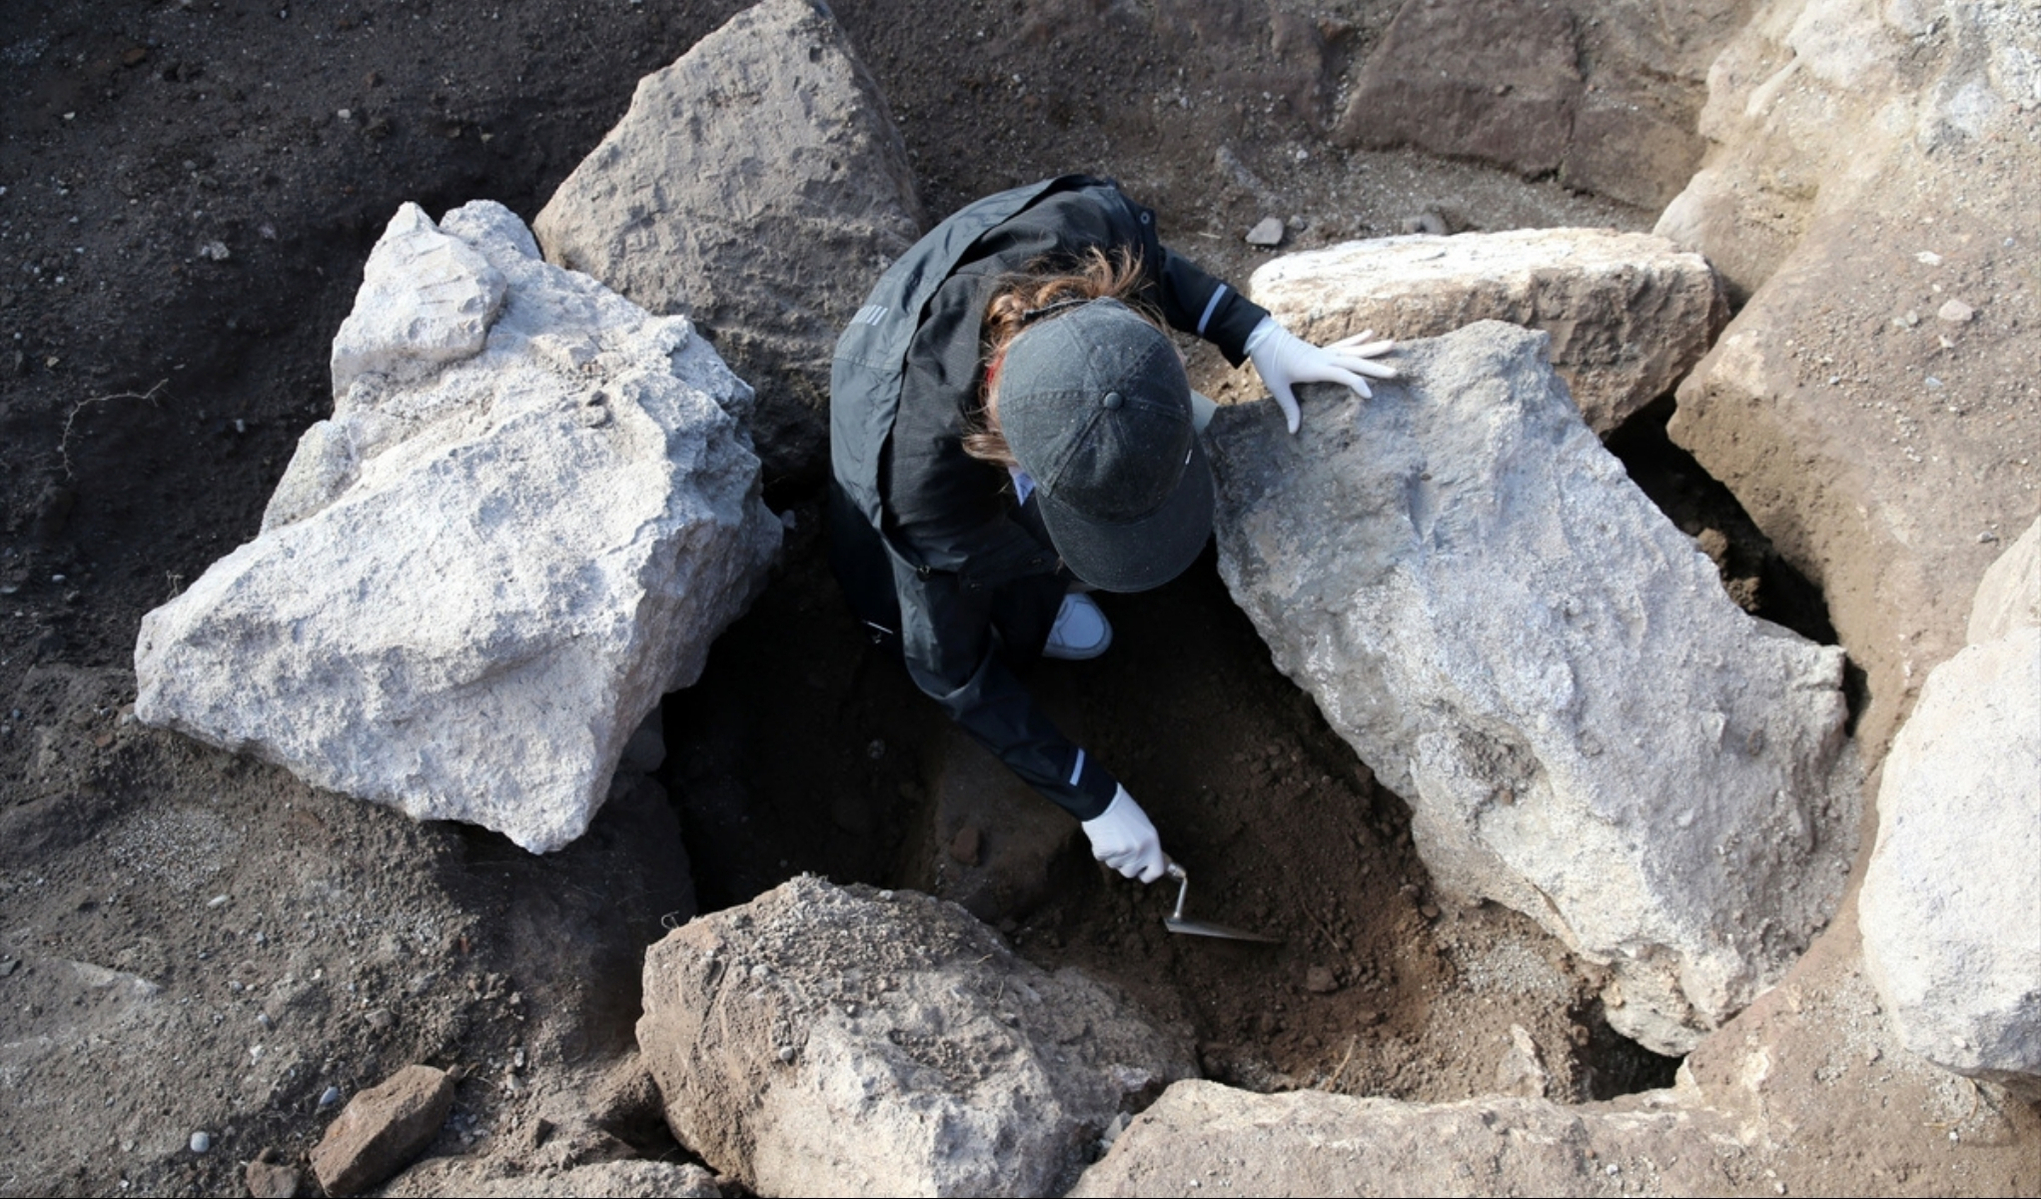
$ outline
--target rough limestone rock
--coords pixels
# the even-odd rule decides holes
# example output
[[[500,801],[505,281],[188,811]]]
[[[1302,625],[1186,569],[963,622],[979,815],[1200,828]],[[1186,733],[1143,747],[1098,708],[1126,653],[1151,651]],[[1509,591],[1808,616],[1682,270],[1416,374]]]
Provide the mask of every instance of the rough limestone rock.
[[[759,404],[751,428],[769,477],[817,473],[826,459],[828,374],[835,341],[887,264],[913,244],[925,226],[903,144],[879,92],[827,8],[810,0],[770,0],[739,14],[668,67],[642,79],[627,115],[562,184],[533,224],[549,261],[589,273],[653,312],[687,314],[701,326],[733,368],[757,388]]]
[[[1910,1050],[1958,1073],[2000,1083],[2041,1101],[2041,838],[2041,620],[2034,617],[2034,598],[2041,586],[2035,554],[2039,521],[1989,574],[1979,596],[1972,627],[1998,635],[1972,644],[1931,672],[1916,706],[1887,755],[1879,795],[1879,833],[1860,897],[1865,967]]]
[[[1659,237],[1592,229],[1547,229],[1443,237],[1415,235],[1356,242],[1271,260],[1253,272],[1250,295],[1296,333],[1320,345],[1368,330],[1405,340],[1438,336],[1481,319],[1503,320],[1548,333],[1552,365],[1568,385],[1590,428],[1605,435],[1638,409],[1670,391],[1703,355],[1728,316],[1725,298],[1706,260]]]
[[[444,1071],[416,1064],[407,1066],[382,1083],[353,1097],[311,1153],[311,1164],[322,1188],[330,1195],[351,1195],[393,1176],[432,1142],[453,1106],[456,1080]]]
[[[1724,51],[1712,70],[1701,128],[1711,143],[1705,167],[1661,216],[1656,231],[1706,255],[1744,307],[1681,391],[1669,434],[1733,492],[1784,558],[1821,588],[1838,636],[1867,676],[1869,703],[1857,720],[1857,739],[1877,758],[1932,667],[1963,647],[1969,598],[1984,569],[2041,508],[2041,411],[2030,389],[2041,294],[2032,284],[2032,196],[2041,192],[2041,8],[2019,0],[1945,4],[1936,0],[1778,0]]]
[[[1084,1174],[1070,1196],[1351,1195],[1518,1195],[1571,1196],[1721,1193],[1746,1165],[1731,1122],[1706,1109],[1692,1110],[1677,1092],[1654,1092],[1631,1102],[1627,1110],[1604,1104],[1569,1106],[1542,1100],[1496,1098],[1436,1106],[1308,1091],[1260,1095],[1197,1080],[1174,1084],[1115,1140],[1109,1154]]]
[[[675,1135],[716,1169],[763,1195],[1024,1195],[1060,1193],[1088,1158],[1087,1150],[1114,1118],[1174,1079],[1195,1073],[1187,1047],[1155,1030],[1125,1000],[1074,970],[1050,975],[1016,957],[998,936],[956,906],[916,893],[839,887],[803,875],[743,906],[697,919],[654,945],[647,955],[638,1039]]]
[[[1825,215],[1893,207],[1915,189],[1933,197],[1941,181],[1975,170],[1974,154],[1989,147],[1995,157],[2031,158],[2033,130],[2028,116],[2041,101],[2041,11],[2023,0],[1887,0],[1774,0],[1727,41],[1708,69],[1706,101],[1697,123],[1708,144],[1704,165],[1661,215],[1657,231],[1702,251],[1725,275],[1738,302],[1761,285],[1814,222]],[[1888,179],[1889,168],[1902,161],[1908,170]]]
[[[481,201],[448,213],[442,228],[406,204],[370,257],[359,301],[334,343],[335,416],[308,429],[271,502],[260,536],[217,562],[181,596],[143,618],[136,654],[139,719],[282,764],[310,782],[432,819],[457,819],[493,828],[534,852],[556,849],[580,835],[604,799],[630,736],[661,695],[698,677],[710,643],[761,587],[782,528],[759,498],[759,469],[737,418],[750,394],[682,318],[653,317],[593,281],[544,264],[524,226],[501,205]]]
[[[1329,388],[1299,437],[1287,435],[1268,404],[1222,409],[1213,423],[1221,573],[1286,673],[1314,696],[1331,724],[1387,785],[1412,803],[1416,846],[1446,891],[1498,900],[1536,919],[1584,955],[1616,967],[1607,1001],[1612,1025],[1660,1052],[1681,1053],[1779,976],[1833,909],[1853,846],[1854,804],[1847,787],[1829,790],[1843,746],[1842,654],[1744,614],[1723,591],[1714,567],[1635,487],[1578,416],[1544,358],[1544,336],[1487,321],[1402,351],[1405,380],[1378,386],[1372,402]]]
[[[488,1196],[492,1199],[721,1199],[722,1194],[708,1170],[691,1163],[644,1160],[598,1161],[561,1168],[529,1169],[513,1172],[491,1158],[454,1157],[431,1159],[404,1173],[380,1192],[385,1199],[436,1199],[455,1196]]]

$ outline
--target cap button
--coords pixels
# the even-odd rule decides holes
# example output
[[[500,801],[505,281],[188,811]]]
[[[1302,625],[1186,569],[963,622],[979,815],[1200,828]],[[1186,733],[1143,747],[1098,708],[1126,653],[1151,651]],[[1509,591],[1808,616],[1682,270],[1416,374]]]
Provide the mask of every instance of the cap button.
[[[1102,400],[1103,407],[1110,410],[1115,410],[1121,407],[1123,401],[1120,393],[1113,391],[1105,394]]]

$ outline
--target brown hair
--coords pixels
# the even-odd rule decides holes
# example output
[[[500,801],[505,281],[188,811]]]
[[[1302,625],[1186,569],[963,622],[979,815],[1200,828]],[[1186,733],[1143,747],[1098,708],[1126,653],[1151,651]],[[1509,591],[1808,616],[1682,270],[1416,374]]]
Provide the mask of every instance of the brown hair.
[[[970,425],[961,442],[964,452],[973,458],[1003,466],[1018,465],[1000,429],[997,412],[998,372],[1009,346],[1023,330],[1053,305],[1103,298],[1117,299],[1159,327],[1161,323],[1149,304],[1135,297],[1145,282],[1139,255],[1130,248],[1118,247],[1110,256],[1098,247],[1090,247],[1072,270],[1050,271],[1041,260],[1031,265],[1028,272],[1008,277],[988,305],[982,328],[981,362],[987,365],[980,386],[980,407],[971,416]]]

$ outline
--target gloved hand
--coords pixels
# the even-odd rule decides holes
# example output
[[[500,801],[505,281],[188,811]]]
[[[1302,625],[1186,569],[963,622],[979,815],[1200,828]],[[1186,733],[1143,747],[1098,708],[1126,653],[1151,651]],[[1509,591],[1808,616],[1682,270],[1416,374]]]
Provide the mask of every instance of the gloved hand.
[[[1159,836],[1146,814],[1122,785],[1107,809],[1098,816],[1080,824],[1092,845],[1095,858],[1127,878],[1136,878],[1147,885],[1165,874],[1167,860],[1160,847]]]
[[[1350,387],[1365,399],[1373,395],[1364,377],[1396,378],[1396,368],[1371,360],[1396,348],[1393,340],[1372,341],[1372,329],[1320,349],[1288,332],[1271,317],[1265,317],[1250,335],[1245,347],[1252,362],[1282,409],[1290,434],[1300,429],[1300,411],[1292,390],[1296,384],[1311,382],[1340,383]]]

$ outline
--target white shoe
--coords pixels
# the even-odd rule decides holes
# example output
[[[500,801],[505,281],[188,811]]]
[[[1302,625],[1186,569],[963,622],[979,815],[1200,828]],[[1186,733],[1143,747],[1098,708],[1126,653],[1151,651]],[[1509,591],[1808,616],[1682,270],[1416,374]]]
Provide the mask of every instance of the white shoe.
[[[1100,656],[1109,648],[1112,640],[1112,627],[1096,603],[1084,594],[1070,593],[1064,596],[1061,607],[1042,651],[1044,657],[1063,660],[1086,660]]]

